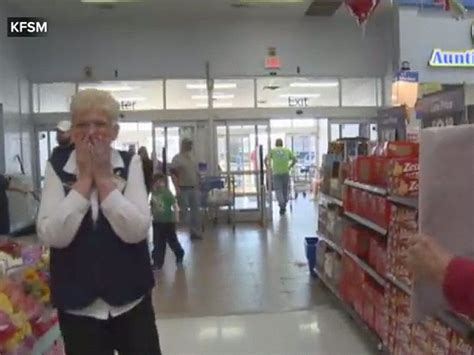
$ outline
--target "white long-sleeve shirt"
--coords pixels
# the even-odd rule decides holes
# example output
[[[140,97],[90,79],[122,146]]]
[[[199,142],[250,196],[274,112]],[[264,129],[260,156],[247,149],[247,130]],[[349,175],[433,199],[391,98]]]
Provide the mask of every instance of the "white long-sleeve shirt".
[[[37,232],[40,239],[47,245],[54,248],[66,248],[71,244],[87,212],[91,207],[93,223],[97,220],[100,209],[116,234],[126,243],[137,243],[146,240],[151,223],[151,218],[140,156],[135,155],[131,160],[127,182],[115,177],[117,188],[113,191],[100,203],[96,189],[93,189],[89,200],[73,189],[66,196],[62,182],[49,162],[46,168],[45,181],[37,222]],[[142,298],[120,307],[114,307],[99,298],[87,307],[81,310],[67,311],[72,314],[100,319],[106,319],[110,316],[115,317],[128,311],[141,302]],[[65,172],[76,175],[77,171],[75,150],[73,151],[63,169]],[[111,157],[111,164],[114,169],[124,167],[123,159],[117,150],[112,150]]]

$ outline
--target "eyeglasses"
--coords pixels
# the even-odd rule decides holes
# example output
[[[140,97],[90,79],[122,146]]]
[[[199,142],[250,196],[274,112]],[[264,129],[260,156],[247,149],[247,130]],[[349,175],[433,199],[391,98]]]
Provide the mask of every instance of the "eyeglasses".
[[[85,122],[81,123],[73,124],[73,128],[75,128],[81,130],[88,130],[92,129],[99,130],[107,129],[107,128],[111,127],[111,124],[106,122],[101,121],[98,121],[94,122]]]

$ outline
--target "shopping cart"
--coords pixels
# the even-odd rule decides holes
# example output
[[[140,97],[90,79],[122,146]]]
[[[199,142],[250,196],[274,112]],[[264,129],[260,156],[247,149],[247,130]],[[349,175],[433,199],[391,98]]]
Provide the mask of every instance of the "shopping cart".
[[[221,174],[214,176],[205,176],[201,178],[201,204],[205,214],[205,221],[212,221],[217,224],[220,211],[224,208],[227,208],[227,223],[232,225],[233,231],[235,231],[235,176],[228,174]],[[205,229],[205,225],[203,222],[203,230]]]
[[[314,178],[316,170],[315,166],[300,166],[296,165],[293,171],[291,178],[290,186],[291,190],[291,195],[293,199],[297,199],[300,193],[305,197],[306,197],[308,193],[312,190],[312,185]]]

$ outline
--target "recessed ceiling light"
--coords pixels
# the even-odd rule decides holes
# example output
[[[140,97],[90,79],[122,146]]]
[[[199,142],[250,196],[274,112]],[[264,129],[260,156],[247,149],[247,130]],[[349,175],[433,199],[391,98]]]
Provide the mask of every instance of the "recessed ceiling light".
[[[336,82],[295,82],[290,84],[290,87],[301,88],[309,88],[313,87],[317,88],[330,87],[338,87],[340,83]]]
[[[313,94],[307,93],[309,94],[283,94],[279,96],[282,98],[318,98],[322,95],[320,94]]]
[[[98,84],[100,85],[96,85],[84,86],[80,87],[80,90],[91,89],[95,89],[102,90],[110,92],[128,92],[137,89],[136,87],[131,87],[127,85],[121,85],[123,86],[115,85],[102,85]]]
[[[233,89],[237,87],[237,84],[235,83],[218,83],[214,85],[215,90],[216,89]],[[207,85],[203,83],[201,84],[186,84],[186,88],[189,89],[203,89],[203,90],[207,89]]]

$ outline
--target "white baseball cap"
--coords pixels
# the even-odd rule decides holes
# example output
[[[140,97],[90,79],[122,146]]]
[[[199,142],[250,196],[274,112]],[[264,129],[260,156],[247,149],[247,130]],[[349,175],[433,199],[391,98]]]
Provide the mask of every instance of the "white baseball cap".
[[[70,131],[71,127],[71,122],[67,120],[62,120],[57,124],[56,129],[63,132],[67,132]]]

